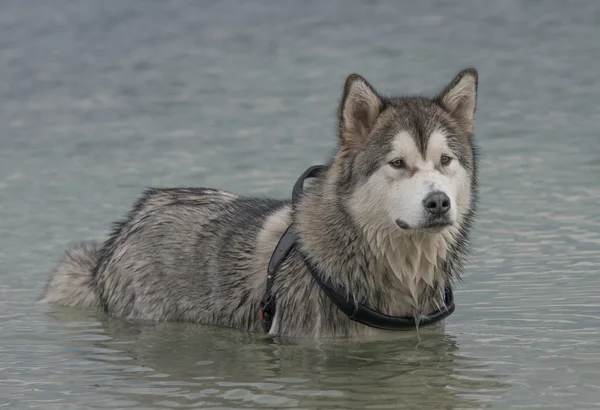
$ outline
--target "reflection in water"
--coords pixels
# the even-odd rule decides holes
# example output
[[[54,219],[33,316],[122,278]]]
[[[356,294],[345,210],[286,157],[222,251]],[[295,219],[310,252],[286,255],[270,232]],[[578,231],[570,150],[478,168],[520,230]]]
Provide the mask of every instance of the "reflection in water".
[[[104,317],[98,323],[96,314],[73,309],[57,309],[51,315],[63,326],[76,326],[77,331],[66,349],[78,352],[78,358],[90,362],[86,367],[93,370],[93,380],[106,380],[97,390],[120,398],[123,404],[202,407],[229,406],[253,408],[364,408],[370,405],[380,408],[478,408],[502,395],[508,386],[497,372],[491,373],[478,359],[462,355],[456,341],[441,328],[420,330],[421,342],[414,333],[395,333],[377,340],[335,342],[331,341],[270,341],[259,335],[242,333],[234,330],[179,323],[135,323]],[[72,375],[79,378],[80,368]]]

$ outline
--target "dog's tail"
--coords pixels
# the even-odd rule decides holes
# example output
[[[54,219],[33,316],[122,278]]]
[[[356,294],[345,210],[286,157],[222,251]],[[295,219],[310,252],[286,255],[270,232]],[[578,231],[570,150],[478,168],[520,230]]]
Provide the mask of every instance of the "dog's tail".
[[[98,300],[92,282],[92,272],[99,260],[99,247],[97,243],[85,243],[76,246],[66,252],[55,269],[51,278],[45,288],[44,294],[39,302],[68,306],[94,307],[98,306]]]

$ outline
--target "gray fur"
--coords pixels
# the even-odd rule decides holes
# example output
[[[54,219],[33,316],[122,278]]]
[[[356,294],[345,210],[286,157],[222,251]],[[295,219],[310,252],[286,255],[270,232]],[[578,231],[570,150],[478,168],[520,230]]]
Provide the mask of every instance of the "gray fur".
[[[340,136],[338,148],[324,175],[307,188],[296,210],[292,211],[289,201],[243,197],[215,189],[195,188],[151,189],[146,191],[123,221],[116,223],[108,240],[101,245],[85,244],[70,250],[59,264],[46,288],[42,301],[61,305],[96,307],[114,316],[159,321],[186,321],[210,325],[221,325],[248,331],[262,331],[258,316],[258,307],[265,290],[267,264],[280,236],[291,222],[296,224],[300,246],[334,283],[342,285],[361,302],[388,314],[421,316],[443,305],[443,289],[462,272],[468,237],[475,211],[477,180],[476,150],[470,124],[465,124],[461,95],[451,95],[454,86],[466,75],[478,80],[476,70],[463,70],[439,97],[383,98],[360,76],[353,75],[348,78],[340,106]],[[390,228],[390,234],[381,235],[381,230],[361,226],[351,205],[353,196],[384,163],[394,135],[403,130],[409,132],[422,154],[426,151],[430,133],[441,127],[447,132],[448,145],[468,174],[471,190],[466,215],[453,230],[435,233],[418,230],[404,232],[400,227]],[[376,331],[351,321],[333,305],[316,284],[296,251],[292,251],[278,272],[273,291],[277,299],[276,314],[271,331],[272,336],[323,337],[351,337],[372,333]],[[389,248],[410,255],[401,261],[409,266],[433,255],[433,279],[417,278],[408,285],[386,260]],[[352,96],[354,81],[361,81],[369,87]],[[448,249],[433,252],[438,240]]]
[[[55,303],[67,306],[96,306],[98,302],[95,287],[93,286],[91,273],[94,269],[99,258],[99,250],[98,244],[92,243],[83,243],[76,247],[67,251],[64,255],[54,271],[51,279],[45,287],[45,295],[43,301],[47,303]]]

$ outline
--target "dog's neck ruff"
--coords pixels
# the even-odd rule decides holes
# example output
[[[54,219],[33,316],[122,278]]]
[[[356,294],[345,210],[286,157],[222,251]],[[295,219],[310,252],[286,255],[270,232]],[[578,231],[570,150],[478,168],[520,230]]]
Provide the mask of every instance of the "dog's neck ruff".
[[[445,287],[444,306],[440,309],[428,315],[416,318],[409,316],[390,316],[356,302],[354,298],[345,291],[337,289],[330,280],[324,279],[316,264],[311,258],[299,249],[297,249],[309,271],[319,286],[334,304],[351,320],[370,327],[386,330],[411,330],[421,326],[428,326],[443,320],[454,312],[455,307],[452,289],[449,285]],[[297,236],[292,223],[286,230],[280,239],[271,257],[267,271],[267,282],[266,291],[259,308],[259,317],[265,333],[269,333],[275,313],[275,297],[272,293],[273,282],[279,266],[297,244]],[[299,178],[294,186],[292,194],[292,206],[296,205],[303,191],[303,186],[306,179],[319,176],[327,167],[318,165],[309,168]]]

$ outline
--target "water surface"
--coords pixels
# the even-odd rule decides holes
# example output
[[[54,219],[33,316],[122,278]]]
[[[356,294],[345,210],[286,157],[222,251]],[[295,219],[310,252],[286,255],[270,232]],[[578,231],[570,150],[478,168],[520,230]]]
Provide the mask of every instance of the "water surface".
[[[54,409],[77,408],[147,408],[458,409],[499,408],[588,409],[600,407],[600,206],[600,149],[598,132],[600,3],[592,1],[413,2],[355,1],[302,2],[78,1],[59,0],[36,2],[3,1],[0,16],[0,390],[0,407]],[[78,241],[106,239],[110,222],[121,217],[145,186],[213,186],[253,195],[288,196],[297,175],[310,165],[324,161],[335,145],[335,112],[345,75],[360,72],[385,93],[436,92],[461,68],[474,65],[481,71],[476,133],[482,149],[480,210],[465,280],[456,289],[457,309],[443,328],[350,342],[302,341],[270,344],[260,335],[186,324],[151,324],[117,320],[85,310],[53,308],[34,304],[64,248]]]

